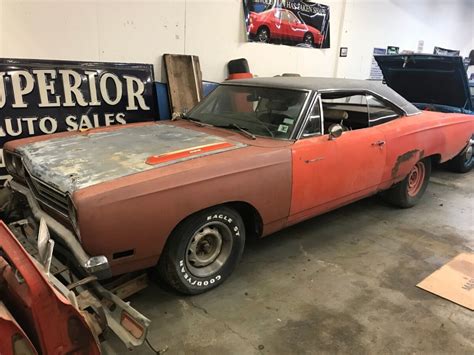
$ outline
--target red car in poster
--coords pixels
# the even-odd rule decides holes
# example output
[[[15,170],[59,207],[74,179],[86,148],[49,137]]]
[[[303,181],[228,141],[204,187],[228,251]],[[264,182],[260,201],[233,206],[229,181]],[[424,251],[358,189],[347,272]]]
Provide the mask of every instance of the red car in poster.
[[[273,40],[288,40],[307,44],[312,46],[315,45],[319,46],[324,42],[324,37],[319,30],[304,23],[291,11],[279,8],[274,8],[260,13],[250,12],[249,19],[249,24],[248,31],[257,41],[267,43]]]

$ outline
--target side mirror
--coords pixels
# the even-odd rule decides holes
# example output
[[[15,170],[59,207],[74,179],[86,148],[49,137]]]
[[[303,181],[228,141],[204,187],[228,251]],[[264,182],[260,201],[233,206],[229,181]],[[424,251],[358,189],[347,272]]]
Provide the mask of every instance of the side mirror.
[[[329,127],[329,140],[333,140],[340,137],[341,136],[343,132],[343,128],[341,125],[337,124],[334,124]]]

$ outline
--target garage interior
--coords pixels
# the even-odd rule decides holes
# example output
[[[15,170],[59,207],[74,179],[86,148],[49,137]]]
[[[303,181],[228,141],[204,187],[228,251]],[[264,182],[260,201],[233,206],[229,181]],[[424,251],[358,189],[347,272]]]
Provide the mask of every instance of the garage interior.
[[[472,187],[474,182],[472,174],[458,176],[440,169],[435,172],[422,203],[410,210],[397,210],[375,197],[363,200],[287,229],[247,246],[240,266],[229,281],[209,293],[192,297],[181,297],[161,286],[153,285],[132,299],[134,305],[153,319],[150,341],[160,350],[167,350],[171,353],[223,354],[346,353],[440,353],[471,354],[473,347],[472,334],[473,330],[472,311],[416,287],[417,283],[460,253],[471,252],[474,246],[472,227],[473,202]],[[119,353],[122,345],[116,340],[110,343],[110,353]],[[153,354],[148,348],[144,354]]]
[[[454,115],[466,121],[470,136],[458,151],[440,164],[433,158],[431,177],[422,198],[412,208],[398,208],[389,203],[378,193],[320,214],[261,238],[247,236],[241,260],[225,282],[201,294],[185,295],[170,287],[157,270],[135,268],[130,275],[146,278],[146,285],[124,290],[124,300],[151,322],[139,346],[128,349],[112,330],[97,336],[101,354],[390,354],[474,354],[474,176],[472,170],[459,174],[452,171],[450,161],[470,150],[471,162],[474,131],[474,108],[466,104],[445,116]],[[58,68],[56,84],[69,62],[73,72],[83,64],[99,68],[104,63],[121,63],[116,69],[136,70],[135,63],[143,63],[151,68],[150,76],[142,81],[123,81],[123,93],[128,88],[129,99],[120,110],[138,111],[151,105],[139,96],[153,87],[155,116],[146,117],[145,121],[181,122],[194,105],[206,99],[220,82],[231,85],[232,79],[284,77],[297,80],[301,77],[355,79],[387,86],[373,55],[429,55],[454,56],[464,63],[463,77],[474,105],[474,2],[470,0],[384,0],[252,1],[262,6],[284,7],[293,4],[322,4],[329,24],[322,45],[297,46],[293,43],[257,43],[260,33],[248,40],[248,0],[160,0],[30,1],[0,0],[0,132],[1,144],[32,136],[78,130],[85,135],[92,128],[128,123],[127,116],[105,116],[105,123],[66,118],[67,97],[50,86],[41,102],[59,94],[57,109],[53,104],[43,112],[40,105],[28,105],[29,94],[36,92],[36,86],[29,88],[27,75],[20,80],[9,111],[8,84],[2,94],[3,79],[23,65],[32,73],[39,68]],[[434,284],[446,292],[430,290],[422,282],[461,254],[470,259],[453,271],[462,282],[458,286]],[[18,214],[4,211],[11,206],[7,186],[15,186],[14,177],[0,190],[0,217],[10,229]],[[130,216],[140,215],[168,217],[174,210],[166,205],[152,210],[133,204],[129,211]],[[3,235],[0,230],[0,322],[3,308],[3,257]],[[239,126],[231,132],[241,138],[238,148],[258,140]],[[38,353],[66,353],[65,348],[44,349],[41,340],[31,340]],[[147,164],[169,164],[166,152],[149,156]],[[10,180],[9,158],[6,154],[0,165],[2,179]],[[179,142],[198,138],[177,135],[169,145],[179,154]],[[70,81],[70,95],[79,102],[79,110],[94,106],[92,98],[82,106]],[[150,146],[129,137],[123,145],[135,145],[136,152]],[[422,110],[412,98],[404,97],[422,112],[436,111],[433,102]],[[345,118],[336,115],[343,136],[353,130],[341,124]],[[135,250],[117,250],[118,258],[131,256]],[[56,229],[46,220],[45,227],[54,239]],[[231,60],[245,68],[239,72],[232,72]],[[105,198],[97,200],[97,207],[112,197],[101,191]],[[179,129],[192,130],[193,122],[185,122]],[[200,122],[194,122],[195,130],[207,131]],[[102,84],[98,83],[94,94],[103,95]],[[53,129],[59,120],[67,123],[62,129]],[[187,196],[191,204],[203,194]],[[36,215],[38,225],[31,230],[38,234],[42,227]],[[72,159],[65,151],[57,161]],[[421,161],[426,158],[421,148],[416,151]],[[50,324],[50,332],[66,325]],[[238,166],[238,161],[229,159],[226,164]],[[97,162],[107,170],[109,161]],[[40,120],[49,114],[54,122]],[[216,183],[216,195],[224,189]],[[30,74],[35,84],[41,77]],[[343,168],[347,162],[343,159],[337,163]],[[95,224],[101,217],[89,216]],[[209,139],[202,146],[217,143]],[[109,224],[97,230],[111,230]],[[113,213],[103,210],[104,218]],[[112,115],[109,107],[102,112]],[[41,166],[53,163],[44,160]],[[14,116],[17,108],[24,110]],[[62,245],[56,241],[56,251]],[[16,311],[6,307],[14,316]]]

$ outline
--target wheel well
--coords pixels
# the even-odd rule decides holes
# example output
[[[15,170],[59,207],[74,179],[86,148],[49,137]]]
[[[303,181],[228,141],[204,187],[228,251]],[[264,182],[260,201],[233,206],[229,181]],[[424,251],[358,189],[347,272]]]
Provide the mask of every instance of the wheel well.
[[[442,158],[440,154],[435,154],[428,157],[428,158],[432,159],[431,160],[432,165],[436,165],[440,163]]]
[[[241,216],[245,226],[246,234],[246,238],[251,239],[257,239],[262,235],[263,231],[263,221],[261,216],[257,209],[249,203],[241,201],[235,201],[222,204],[211,206],[195,212],[187,216],[177,223],[167,238],[167,241],[177,228],[186,220],[192,216],[212,208],[217,208],[223,206],[231,208],[235,210]]]
[[[308,32],[305,33],[305,36],[309,34],[314,40],[314,36],[313,33],[312,33],[308,31]]]
[[[250,239],[254,239],[258,238],[262,235],[263,229],[263,222],[262,218],[260,214],[256,208],[250,204],[245,202],[235,201],[237,202],[230,202],[223,205],[233,209],[237,211],[242,218],[246,229],[246,237]]]
[[[262,29],[264,28],[268,30],[267,31],[269,32],[270,35],[270,30],[268,26],[266,25],[262,25],[258,28],[257,33]]]

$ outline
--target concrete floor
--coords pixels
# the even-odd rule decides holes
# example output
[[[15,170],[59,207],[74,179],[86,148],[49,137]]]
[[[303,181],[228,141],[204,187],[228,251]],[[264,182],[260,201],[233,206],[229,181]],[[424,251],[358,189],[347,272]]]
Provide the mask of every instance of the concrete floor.
[[[133,305],[153,320],[149,335],[150,342],[156,349],[167,349],[167,354],[294,354],[327,353],[382,354],[395,353],[474,354],[474,313],[462,307],[415,287],[417,283],[461,252],[474,252],[474,173],[459,175],[439,170],[434,172],[426,194],[419,205],[409,210],[393,208],[375,197],[367,199],[285,230],[247,246],[242,262],[230,279],[220,287],[206,294],[193,297],[183,297],[154,285],[131,299]],[[116,341],[111,341],[111,352],[126,353]],[[145,348],[135,351],[140,354],[153,353]]]

